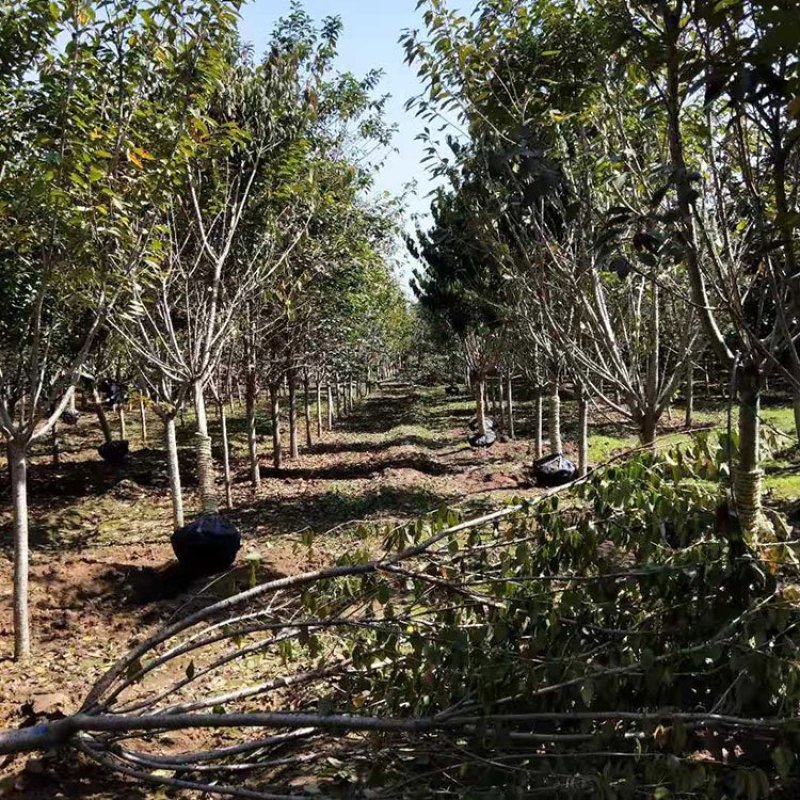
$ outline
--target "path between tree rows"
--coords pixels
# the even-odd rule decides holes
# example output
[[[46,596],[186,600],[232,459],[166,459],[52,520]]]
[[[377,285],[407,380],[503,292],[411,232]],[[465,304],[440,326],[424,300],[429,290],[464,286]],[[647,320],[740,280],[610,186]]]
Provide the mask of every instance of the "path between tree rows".
[[[126,469],[116,473],[101,463],[95,451],[99,436],[94,416],[86,413],[75,429],[64,429],[63,463],[56,469],[45,451],[31,461],[32,560],[31,585],[35,655],[31,663],[21,668],[10,660],[12,642],[10,510],[3,508],[0,553],[0,725],[19,726],[31,708],[41,713],[73,710],[102,671],[154,626],[185,610],[202,583],[189,586],[176,574],[170,543],[170,506],[160,451],[142,449],[139,425],[129,418],[128,433],[134,452]],[[247,557],[258,556],[258,579],[315,568],[364,543],[354,522],[364,520],[392,522],[416,517],[442,505],[495,505],[521,491],[522,466],[530,448],[526,441],[504,442],[488,451],[473,451],[466,445],[466,425],[472,413],[468,398],[446,402],[441,390],[421,390],[395,384],[364,400],[351,415],[277,474],[269,465],[269,433],[266,419],[259,418],[263,481],[256,493],[248,483],[243,419],[238,409],[230,419],[234,458],[234,517],[240,525],[244,540],[236,581],[250,580]],[[64,781],[76,781],[64,797],[95,796],[96,781],[81,789],[79,776],[64,776]],[[184,465],[187,509],[197,505],[189,462]],[[341,525],[335,533],[319,537],[311,549],[304,542],[304,531],[320,534]],[[40,778],[29,776],[23,781],[27,798]],[[180,431],[186,445],[191,440],[190,424]],[[43,796],[52,797],[53,784],[46,782]],[[158,423],[151,419],[151,441],[158,432]],[[220,590],[231,591],[230,581]]]

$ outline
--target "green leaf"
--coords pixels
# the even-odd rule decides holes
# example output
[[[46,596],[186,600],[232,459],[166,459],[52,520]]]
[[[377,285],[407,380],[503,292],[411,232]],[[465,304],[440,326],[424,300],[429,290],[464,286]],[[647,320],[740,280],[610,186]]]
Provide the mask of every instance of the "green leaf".
[[[794,762],[794,754],[790,749],[783,746],[779,746],[772,751],[771,756],[773,762],[782,780],[786,780],[789,776]]]

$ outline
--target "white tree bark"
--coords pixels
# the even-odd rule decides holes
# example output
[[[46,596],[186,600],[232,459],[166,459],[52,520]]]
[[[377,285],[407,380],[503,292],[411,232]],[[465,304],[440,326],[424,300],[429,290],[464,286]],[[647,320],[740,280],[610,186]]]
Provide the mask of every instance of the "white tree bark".
[[[144,396],[140,393],[139,402],[140,421],[141,429],[141,435],[142,445],[145,449],[148,444],[148,439],[147,422]]]
[[[512,383],[512,377],[510,372],[507,377],[507,390],[506,388],[507,402],[508,434],[513,441],[516,438],[515,434],[514,411]]]
[[[586,475],[588,470],[588,411],[589,407],[588,400],[585,389],[579,385],[578,390],[578,468],[579,476],[582,477]]]
[[[278,388],[277,384],[271,383],[269,389],[271,404],[272,432],[273,438],[273,465],[276,470],[280,470],[283,464],[282,451],[282,442],[280,422],[280,405]]]
[[[247,438],[250,467],[250,477],[252,485],[256,488],[260,486],[260,471],[258,453],[257,426],[257,394],[256,375],[254,369],[248,369],[245,397]]]
[[[318,376],[316,387],[316,402],[317,424],[317,438],[321,440],[323,433],[322,401],[322,389],[320,380]]]
[[[167,458],[170,491],[173,513],[173,524],[176,529],[184,526],[184,514],[177,443],[175,418],[174,414],[165,414],[163,418],[165,446]]]
[[[26,659],[31,653],[29,610],[29,542],[27,484],[27,443],[12,440],[8,446],[8,452],[12,486],[12,515],[14,550],[14,658],[19,661]]]
[[[206,405],[204,397],[204,383],[197,379],[194,383],[194,393],[196,420],[195,444],[200,500],[201,513],[216,513],[218,509],[214,481],[213,459],[211,445],[211,440],[208,434],[208,425]]]
[[[550,385],[550,392],[548,404],[549,410],[548,418],[550,447],[550,451],[554,454],[563,452],[563,447],[561,435],[559,386],[557,380],[553,380]]]
[[[223,455],[224,482],[226,497],[226,506],[229,510],[233,508],[231,471],[230,468],[230,460],[229,441],[227,423],[227,418],[224,401],[220,399],[217,404],[220,419]]]

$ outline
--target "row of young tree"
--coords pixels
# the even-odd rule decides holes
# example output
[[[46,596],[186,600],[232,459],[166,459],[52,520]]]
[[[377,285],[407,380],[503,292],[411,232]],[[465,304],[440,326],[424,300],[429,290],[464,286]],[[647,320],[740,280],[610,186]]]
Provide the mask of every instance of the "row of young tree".
[[[261,61],[237,39],[238,0],[121,0],[86,2],[14,0],[0,11],[0,342],[0,427],[6,443],[12,485],[15,567],[15,652],[18,659],[29,654],[27,467],[32,446],[52,435],[80,385],[93,386],[103,377],[128,378],[162,419],[176,526],[184,523],[174,420],[186,405],[194,405],[195,449],[203,511],[217,509],[206,402],[211,399],[221,408],[244,376],[252,482],[259,483],[256,405],[261,386],[271,389],[277,466],[281,457],[278,408],[281,385],[287,385],[292,453],[297,453],[297,386],[313,381],[318,396],[326,382],[330,407],[332,387],[370,382],[389,364],[407,336],[406,304],[391,271],[391,250],[397,212],[395,200],[371,196],[372,177],[392,133],[384,121],[377,72],[359,78],[334,68],[341,23],[334,17],[317,26],[298,5],[277,24]]]
[[[408,31],[403,37],[408,62],[416,66],[426,90],[411,103],[427,122],[429,170],[443,182],[433,204],[433,224],[410,245],[423,267],[416,274],[416,292],[442,327],[462,343],[481,417],[486,376],[498,368],[526,376],[549,397],[552,446],[559,449],[559,387],[569,382],[578,397],[581,468],[586,468],[587,408],[593,400],[613,409],[636,426],[643,444],[653,444],[662,417],[681,389],[691,398],[694,365],[711,359],[723,384],[731,386],[740,411],[734,495],[741,522],[751,532],[761,524],[762,475],[759,448],[759,403],[769,375],[791,386],[798,436],[800,432],[800,249],[798,201],[800,186],[800,67],[796,52],[800,23],[795,2],[680,0],[483,0],[469,19],[439,0],[422,1],[426,32]]]

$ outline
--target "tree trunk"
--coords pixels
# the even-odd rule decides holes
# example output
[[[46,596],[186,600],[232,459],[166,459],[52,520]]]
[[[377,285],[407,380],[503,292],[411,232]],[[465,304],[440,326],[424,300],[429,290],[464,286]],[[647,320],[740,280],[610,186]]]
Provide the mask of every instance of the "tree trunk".
[[[544,449],[543,442],[544,401],[542,387],[538,384],[536,388],[535,411],[535,427],[534,450],[534,458],[537,460],[542,458]]]
[[[144,400],[144,396],[140,393],[139,400],[140,423],[141,429],[141,439],[143,448],[147,448],[148,444],[148,434],[147,427],[146,410]]]
[[[653,409],[647,408],[642,415],[640,423],[640,429],[639,433],[641,444],[655,450],[658,419]]]
[[[310,399],[310,382],[308,372],[306,369],[304,372],[303,384],[304,396],[304,415],[307,447],[310,449],[313,445],[312,436],[311,420]]]
[[[61,457],[60,441],[58,435],[58,424],[54,422],[51,432],[51,452],[53,465],[56,466],[60,465],[61,461],[60,455]]]
[[[283,461],[282,458],[282,446],[280,424],[280,405],[278,387],[274,382],[269,385],[269,390],[271,406],[272,433],[273,439],[273,465],[276,470],[281,470]]]
[[[475,380],[473,387],[476,403],[477,436],[486,436],[486,380],[482,377]]]
[[[334,408],[333,391],[331,383],[327,382],[327,423],[329,432],[333,430],[334,420]]]
[[[113,436],[110,425],[97,389],[93,387],[92,396],[96,413],[102,430],[105,443],[109,444],[113,442]]]
[[[290,458],[295,459],[299,457],[298,427],[297,422],[297,407],[296,374],[295,368],[293,366],[287,369],[288,400],[289,422]]]
[[[501,375],[498,380],[499,408],[499,415],[497,421],[498,427],[502,429],[506,428],[506,410],[505,387],[505,383]]]
[[[76,400],[76,390],[74,386],[68,390],[69,399],[68,402],[67,410],[73,414],[77,413]]]
[[[734,472],[734,502],[743,530],[748,533],[757,532],[761,521],[761,498],[763,473],[760,467],[760,399],[762,375],[757,366],[751,364],[740,368],[738,378],[739,422],[739,459]]]
[[[127,440],[126,415],[124,406],[121,403],[118,407],[118,415],[120,438],[123,441]]]
[[[175,529],[184,527],[184,515],[177,444],[175,415],[165,415],[163,418],[165,446],[167,457],[170,491],[173,513],[173,524]]]
[[[197,429],[195,435],[195,446],[201,509],[202,513],[215,513],[219,510],[215,492],[214,479],[213,459],[210,436],[208,434],[208,422],[202,382],[196,381],[194,385],[194,394]]]
[[[589,408],[588,399],[585,389],[579,386],[578,389],[578,472],[580,477],[585,476],[588,471],[588,412]]]
[[[12,515],[14,550],[14,656],[17,661],[26,659],[30,654],[30,628],[28,604],[29,560],[29,543],[27,485],[27,461],[26,446],[19,442],[9,442],[8,451],[12,485]]]
[[[511,439],[515,440],[514,408],[513,404],[512,377],[510,373],[507,378],[507,390],[506,388],[507,404],[508,432]]]
[[[257,398],[257,387],[255,370],[248,370],[246,378],[246,390],[245,394],[247,439],[250,469],[250,479],[253,486],[257,488],[260,484],[260,472],[258,454],[256,404]]]
[[[221,429],[223,456],[224,483],[226,496],[226,508],[233,509],[231,476],[230,463],[229,442],[227,424],[227,419],[224,402],[221,398],[217,403]]]
[[[563,448],[561,434],[559,385],[557,380],[553,380],[550,385],[549,408],[548,420],[549,430],[550,450],[552,454],[563,453]]]
[[[660,299],[658,285],[654,279],[651,286],[651,320],[649,336],[649,355],[646,380],[646,408],[641,432],[642,444],[655,448],[656,431],[658,420],[655,411],[658,404],[658,385],[661,368],[660,347]]]
[[[323,433],[322,401],[322,389],[320,380],[318,375],[316,386],[316,405],[317,427],[317,438],[321,440]]]
[[[336,405],[335,410],[335,415],[337,419],[340,419],[342,415],[342,390],[340,379],[338,372],[335,375],[335,382],[336,388],[335,401]]]
[[[694,400],[694,364],[691,358],[688,358],[686,368],[686,396],[685,419],[685,427],[690,428],[693,424]]]
[[[793,407],[795,430],[795,438],[800,442],[800,392],[795,388],[793,400]]]

